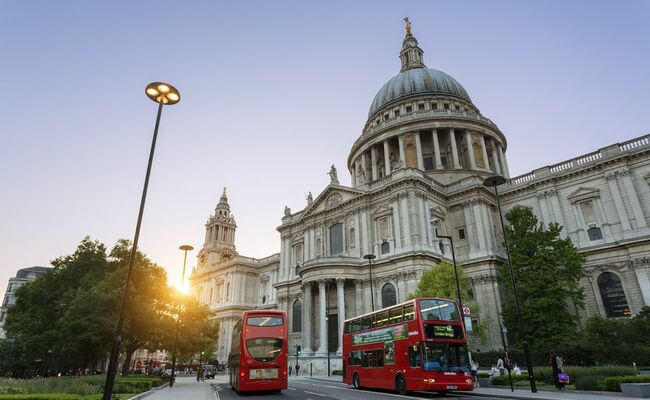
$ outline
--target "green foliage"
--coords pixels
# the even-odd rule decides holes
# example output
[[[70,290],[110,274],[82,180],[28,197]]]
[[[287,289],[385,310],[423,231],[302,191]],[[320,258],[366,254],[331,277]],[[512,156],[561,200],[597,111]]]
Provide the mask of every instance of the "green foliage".
[[[607,377],[600,375],[585,375],[577,378],[574,382],[575,386],[577,390],[586,390],[595,391],[604,390],[600,381],[604,380]]]
[[[492,377],[491,381],[493,385],[504,386],[509,386],[509,377],[506,370],[506,373],[503,375]],[[529,379],[527,374],[517,375],[512,374],[512,378],[513,382],[523,381],[527,382]]]
[[[456,283],[456,278],[453,265],[443,261],[430,269],[423,274],[419,282],[415,293],[409,298],[424,297],[436,297],[457,300],[458,294]],[[470,290],[472,286],[470,278],[464,274],[464,270],[462,266],[456,265],[459,280],[461,295],[464,304],[471,308],[473,315],[480,315],[480,309],[478,303],[473,299],[473,295]],[[487,330],[491,320],[485,317],[477,326],[473,326],[474,334],[481,341],[485,342],[487,338]]]
[[[606,378],[600,383],[605,391],[614,391],[619,392],[621,391],[620,384],[625,383],[650,383],[650,375],[632,375],[628,376],[618,376]]]
[[[623,376],[633,374],[635,374],[635,370],[631,367],[610,365],[610,366],[587,367],[573,366],[565,366],[564,371],[569,375],[572,382],[575,382],[586,376]],[[535,367],[534,370],[536,380],[550,384],[554,384],[554,378],[551,366],[545,366],[543,367]]]
[[[639,365],[650,362],[650,343],[649,336],[650,307],[644,307],[637,316],[631,319],[611,319],[600,317],[592,317],[587,320],[576,343],[576,350],[581,353],[588,363],[601,363],[630,365],[635,362]]]
[[[115,333],[132,247],[128,240],[119,240],[108,255],[103,244],[86,237],[72,255],[60,257],[52,261],[53,269],[29,285],[22,286],[17,292],[16,304],[8,312],[4,327],[7,334],[7,340],[0,340],[0,373],[11,370],[14,376],[33,376],[38,370],[42,374],[49,369],[88,367],[92,368],[107,357]],[[139,348],[172,350],[179,302],[183,301],[183,314],[179,347],[181,353],[195,352],[202,348],[211,351],[218,333],[210,310],[193,299],[187,299],[168,286],[165,270],[151,261],[142,252],[137,252],[131,277],[122,338],[122,350],[126,356],[122,371],[127,374],[132,354]]]
[[[584,293],[578,281],[584,276],[583,266],[585,259],[578,251],[569,238],[561,239],[560,234],[562,227],[554,222],[546,226],[539,222],[530,209],[523,207],[514,207],[505,215],[510,224],[505,228],[510,249],[513,273],[516,280],[522,319],[526,327],[527,336],[532,347],[547,350],[553,348],[575,336],[577,318],[568,311],[568,304],[580,307],[584,301]],[[503,307],[503,319],[511,335],[518,337],[520,333],[510,276],[507,265],[502,268],[499,280],[509,293]]]
[[[333,370],[332,373],[332,375],[341,375],[341,376],[343,375],[343,371],[341,370]]]
[[[28,394],[32,395],[41,394],[61,394],[83,396],[98,394],[102,393],[102,389],[105,382],[105,375],[94,375],[96,376],[68,377],[60,377],[24,379],[0,378],[0,394],[4,400],[5,395],[14,394]],[[118,377],[115,383],[113,393],[127,393],[131,394],[144,392],[150,390],[152,386],[156,386],[163,383],[163,378],[143,376],[135,378],[129,377]]]

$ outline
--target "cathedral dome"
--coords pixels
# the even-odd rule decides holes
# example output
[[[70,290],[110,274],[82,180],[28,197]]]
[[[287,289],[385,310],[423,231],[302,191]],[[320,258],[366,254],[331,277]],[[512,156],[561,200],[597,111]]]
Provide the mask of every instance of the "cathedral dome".
[[[467,92],[459,82],[449,75],[439,70],[423,67],[406,69],[386,82],[375,96],[370,108],[368,116],[370,118],[378,111],[385,106],[403,99],[414,96],[431,94],[432,95],[446,95],[456,97],[467,101],[471,103],[471,100]]]

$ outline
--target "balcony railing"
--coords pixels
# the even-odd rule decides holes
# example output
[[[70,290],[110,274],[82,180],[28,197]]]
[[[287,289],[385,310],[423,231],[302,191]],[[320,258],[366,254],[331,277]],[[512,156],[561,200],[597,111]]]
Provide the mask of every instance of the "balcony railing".
[[[511,188],[522,185],[534,180],[543,178],[552,175],[562,174],[574,170],[599,162],[604,159],[616,157],[626,153],[633,153],[643,149],[650,147],[650,134],[621,143],[615,144],[581,156],[572,159],[548,166],[540,168],[531,172],[511,178],[508,184]]]

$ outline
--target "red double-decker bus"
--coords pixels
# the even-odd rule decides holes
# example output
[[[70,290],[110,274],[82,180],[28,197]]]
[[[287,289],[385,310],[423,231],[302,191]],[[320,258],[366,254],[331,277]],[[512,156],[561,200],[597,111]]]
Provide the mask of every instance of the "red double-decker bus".
[[[343,339],[343,364],[344,382],[358,388],[370,388],[393,389],[402,395],[409,391],[434,391],[444,394],[451,390],[472,391],[474,386],[469,372],[467,356],[467,341],[457,305],[453,301],[435,298],[418,298],[345,321]]]
[[[287,388],[288,384],[287,367],[288,363],[287,344],[286,313],[282,311],[268,310],[250,310],[243,313],[242,317],[235,326],[233,333],[231,351],[229,358],[230,385],[236,392],[251,391],[280,391]]]

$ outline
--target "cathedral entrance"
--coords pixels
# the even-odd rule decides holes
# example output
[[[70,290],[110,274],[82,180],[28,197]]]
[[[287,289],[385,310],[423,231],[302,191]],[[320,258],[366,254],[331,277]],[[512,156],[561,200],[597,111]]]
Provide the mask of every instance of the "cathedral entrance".
[[[328,317],[327,330],[328,328],[328,352],[336,352],[338,348],[338,336],[339,338],[338,329],[339,331],[338,322],[338,314],[329,314]]]

